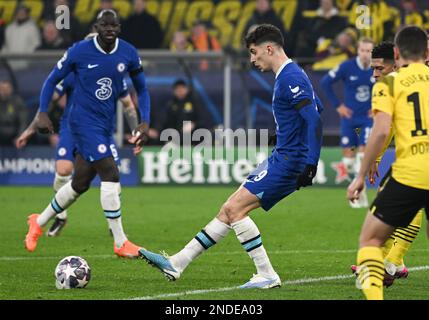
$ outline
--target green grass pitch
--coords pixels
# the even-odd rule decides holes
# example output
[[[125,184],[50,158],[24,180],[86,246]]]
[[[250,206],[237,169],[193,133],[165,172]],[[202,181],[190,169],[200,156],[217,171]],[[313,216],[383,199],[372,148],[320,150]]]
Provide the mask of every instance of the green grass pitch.
[[[235,287],[247,281],[255,271],[252,262],[232,232],[221,242],[197,259],[176,282],[169,282],[156,270],[141,260],[129,260],[117,258],[113,253],[113,240],[108,231],[107,224],[99,204],[99,188],[93,188],[69,209],[69,223],[58,238],[41,237],[36,252],[30,254],[24,250],[23,241],[27,230],[26,219],[29,214],[41,211],[49,202],[53,194],[51,188],[9,187],[0,187],[0,299],[126,299],[141,298],[164,299],[274,299],[288,300],[363,299],[363,295],[356,288],[349,266],[355,262],[359,231],[365,214],[365,209],[351,209],[345,201],[345,189],[308,188],[293,194],[274,207],[269,214],[257,209],[252,215],[261,232],[264,245],[276,270],[284,283],[281,289],[265,290],[237,290]],[[124,229],[130,240],[155,252],[162,250],[172,254],[179,250],[214,217],[223,201],[234,191],[234,187],[145,187],[123,188],[121,197]],[[385,290],[385,299],[429,299],[429,292],[426,285],[429,279],[429,257],[424,222],[422,230],[406,257],[406,265],[412,269],[408,279],[397,280],[393,286]],[[66,290],[56,290],[54,282],[54,269],[60,259],[69,255],[77,255],[87,259],[92,269],[92,278],[86,289]],[[374,192],[370,190],[370,199],[374,198]]]

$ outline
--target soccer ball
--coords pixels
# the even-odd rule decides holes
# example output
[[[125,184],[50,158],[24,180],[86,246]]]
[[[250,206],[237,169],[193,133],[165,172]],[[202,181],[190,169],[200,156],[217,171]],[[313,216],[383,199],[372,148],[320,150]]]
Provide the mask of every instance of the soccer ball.
[[[83,288],[89,283],[91,276],[91,270],[86,260],[80,257],[76,256],[69,256],[62,259],[55,268],[56,288],[61,289]]]

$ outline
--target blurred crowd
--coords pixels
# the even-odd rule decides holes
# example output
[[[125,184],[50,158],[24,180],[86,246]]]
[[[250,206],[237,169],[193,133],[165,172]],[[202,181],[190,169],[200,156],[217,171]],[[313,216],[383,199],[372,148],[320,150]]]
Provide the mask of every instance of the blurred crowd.
[[[319,60],[323,60],[331,56],[354,55],[356,41],[361,36],[367,36],[378,42],[391,39],[401,25],[414,24],[424,27],[429,26],[427,19],[429,13],[424,0],[310,0],[288,1],[298,7],[294,9],[292,22],[286,25],[284,18],[287,14],[276,9],[277,0],[243,0],[242,3],[254,3],[253,11],[245,22],[242,37],[254,26],[263,23],[269,23],[278,27],[284,34],[286,41],[286,49],[290,56],[311,58]],[[8,24],[0,20],[0,46],[3,53],[30,53],[36,50],[65,49],[73,43],[80,40],[91,31],[96,15],[103,9],[116,9],[125,1],[99,0],[99,7],[90,21],[84,22],[73,14],[77,0],[46,0],[40,18],[36,21],[32,18],[31,7],[24,2],[17,1],[13,18]],[[231,45],[228,41],[218,39],[219,27],[213,26],[213,19],[201,19],[196,13],[194,21],[178,23],[173,33],[167,33],[163,28],[157,16],[149,13],[147,0],[128,0],[131,9],[128,15],[122,18],[122,38],[130,42],[138,49],[169,49],[175,51],[197,51],[220,50]],[[67,5],[71,10],[70,29],[58,30],[54,24],[59,14],[55,9],[61,5]],[[356,29],[356,23],[361,13],[356,9],[361,5],[366,5],[369,9],[370,26],[366,29]],[[212,0],[214,4],[220,0]]]
[[[242,25],[240,38],[257,25],[267,22],[276,26],[284,33],[286,51],[289,56],[297,57],[301,64],[316,70],[325,70],[330,69],[356,54],[356,45],[359,38],[363,36],[371,38],[375,43],[392,39],[396,31],[403,25],[414,24],[428,29],[429,1],[425,0],[310,0],[289,1],[295,5],[293,16],[285,23],[289,6],[280,14],[278,8],[279,0],[243,0],[238,3],[253,3],[252,11],[248,15],[248,21],[239,21]],[[103,9],[116,9],[125,1],[99,0],[99,6],[91,19],[85,22],[76,15],[74,8],[78,0],[45,0],[39,19],[33,19],[31,8],[25,1],[16,1],[13,18],[7,22],[0,20],[0,49],[2,53],[28,54],[40,50],[64,50],[93,30],[96,15]],[[221,37],[218,28],[213,23],[214,19],[201,19],[202,14],[195,13],[195,19],[189,23],[177,23],[177,27],[173,32],[167,31],[156,15],[149,13],[147,0],[125,0],[131,7],[130,13],[121,19],[122,31],[120,37],[130,42],[138,49],[167,49],[178,52],[233,50],[245,56],[246,48],[233,46],[228,38]],[[15,93],[12,84],[9,80],[0,79],[0,144],[9,144],[28,122],[24,101]],[[189,99],[189,92],[181,95],[177,93],[187,84],[180,80],[171,89],[171,101],[167,107],[171,116],[180,119],[192,118],[196,124],[199,107],[190,109],[189,101],[185,102],[180,100]],[[59,14],[55,9],[62,4],[71,7],[70,29],[57,29],[56,22]],[[363,22],[369,22],[368,26],[360,29],[356,27],[356,22],[363,17],[358,8],[361,4],[367,6],[369,15]],[[153,128],[152,134],[155,139],[164,125],[174,125],[163,120]],[[13,61],[12,69],[25,68],[25,61]],[[204,71],[209,68],[203,60],[199,68]],[[212,0],[212,4],[221,4],[221,0]],[[192,105],[200,104],[192,101]]]

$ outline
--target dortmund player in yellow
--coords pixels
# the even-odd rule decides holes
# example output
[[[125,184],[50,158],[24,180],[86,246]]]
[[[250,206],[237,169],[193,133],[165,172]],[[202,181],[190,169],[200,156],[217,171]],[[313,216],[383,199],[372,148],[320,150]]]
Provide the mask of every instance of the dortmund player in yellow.
[[[395,38],[395,59],[398,65],[404,66],[396,72],[381,79],[374,85],[372,101],[374,113],[374,124],[365,153],[360,172],[348,188],[347,195],[348,199],[352,201],[358,198],[364,187],[365,177],[368,173],[371,165],[376,159],[387,139],[392,127],[395,133],[395,146],[396,159],[392,166],[392,174],[387,180],[382,191],[378,194],[371,207],[363,224],[360,236],[360,247],[357,257],[357,263],[359,267],[358,281],[367,299],[376,300],[383,300],[383,288],[384,268],[382,246],[397,227],[407,227],[421,207],[429,207],[429,68],[424,64],[428,54],[427,43],[427,33],[422,29],[415,26],[407,26],[398,32]]]
[[[404,263],[403,258],[408,251],[412,243],[418,234],[422,222],[423,210],[420,210],[408,226],[404,228],[398,227],[385,243],[382,248],[385,268],[384,286],[388,287],[392,285],[395,279],[408,277],[408,271]],[[396,66],[394,56],[394,43],[386,41],[381,43],[374,47],[371,58],[371,66],[373,70],[373,76],[377,81],[381,78],[396,70]],[[378,166],[384,153],[388,147],[394,135],[393,129],[391,133],[378,157],[369,171],[368,177],[371,184],[375,184],[375,177],[379,176],[378,171]],[[380,192],[391,173],[390,169],[380,182],[378,192]],[[352,264],[351,271],[357,275],[357,266]]]

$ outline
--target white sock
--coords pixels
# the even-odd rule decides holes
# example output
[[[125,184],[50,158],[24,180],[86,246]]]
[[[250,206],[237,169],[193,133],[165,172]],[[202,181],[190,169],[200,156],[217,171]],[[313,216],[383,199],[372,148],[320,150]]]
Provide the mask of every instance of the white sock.
[[[364,153],[362,152],[358,152],[356,155],[355,163],[354,168],[354,172],[356,176],[359,172],[361,167],[361,165],[364,155]]]
[[[356,155],[355,165],[354,168],[355,176],[357,176],[360,170],[362,161],[364,156],[364,153],[362,152],[358,152]],[[363,207],[369,206],[368,205],[368,200],[366,192],[366,187],[364,184],[364,189],[363,189],[359,198],[358,203]]]
[[[346,168],[349,174],[350,173],[354,173],[355,167],[355,158],[348,157],[344,157],[343,156],[342,161]]]
[[[120,195],[121,187],[119,182],[101,182],[100,195],[101,205],[104,211],[105,216],[107,219],[109,227],[112,232],[114,238],[115,246],[119,248],[128,240],[123,230],[122,222],[121,217],[121,210]]]
[[[42,227],[46,225],[51,218],[60,213],[66,209],[79,197],[78,193],[74,191],[71,185],[72,181],[70,181],[60,188],[49,205],[46,208],[40,215],[37,220],[37,223]]]
[[[254,262],[257,270],[257,273],[264,277],[272,279],[278,276],[274,270],[271,264],[265,249],[263,248],[261,237],[258,228],[251,218],[247,216],[247,217],[239,221],[232,224],[231,225],[235,232],[238,239],[242,245]]]
[[[72,175],[64,176],[62,176],[57,173],[55,173],[55,178],[53,184],[53,188],[56,193],[62,186],[63,186],[72,179]],[[64,210],[64,211],[58,214],[57,213],[57,218],[65,220],[66,218],[67,220],[67,210]]]
[[[231,228],[231,227],[216,218],[214,218],[206,227],[197,234],[195,238],[190,241],[181,251],[174,255],[170,257],[170,260],[174,267],[175,267],[182,271],[196,258],[203,252],[220,241],[227,235]]]

